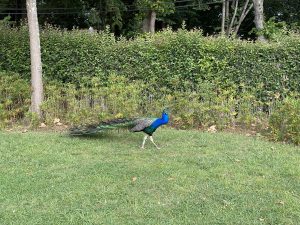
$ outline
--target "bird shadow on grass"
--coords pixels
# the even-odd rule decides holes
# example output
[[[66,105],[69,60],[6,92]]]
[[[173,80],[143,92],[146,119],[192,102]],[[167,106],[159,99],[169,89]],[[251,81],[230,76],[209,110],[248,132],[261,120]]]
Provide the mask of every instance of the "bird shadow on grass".
[[[134,135],[128,135],[127,133],[126,137],[118,134],[122,133],[120,132],[100,132],[93,134],[75,135],[67,134],[66,136],[77,139],[86,140],[96,140],[103,139],[107,140],[110,139],[116,141],[121,141],[125,139],[128,140],[136,141],[137,137],[132,136]]]
[[[117,132],[115,131],[109,132],[105,131],[107,132],[101,132],[93,134],[77,135],[66,134],[65,137],[74,138],[74,139],[94,142],[94,141],[106,143],[113,142],[115,146],[127,146],[131,148],[140,150],[140,145],[142,142],[142,136],[138,135],[128,132],[124,131],[125,135],[121,134],[124,132]],[[152,149],[153,146],[150,148],[148,144],[146,148]]]

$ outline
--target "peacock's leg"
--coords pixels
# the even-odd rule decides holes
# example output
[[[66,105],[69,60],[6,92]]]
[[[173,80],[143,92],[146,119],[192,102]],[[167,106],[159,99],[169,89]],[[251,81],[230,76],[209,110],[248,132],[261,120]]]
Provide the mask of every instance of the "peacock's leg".
[[[155,143],[152,136],[150,136],[150,139],[153,144],[154,144],[157,149],[160,149]]]
[[[146,141],[148,137],[148,135],[145,135],[143,139],[143,142],[141,148],[144,149],[144,146]]]

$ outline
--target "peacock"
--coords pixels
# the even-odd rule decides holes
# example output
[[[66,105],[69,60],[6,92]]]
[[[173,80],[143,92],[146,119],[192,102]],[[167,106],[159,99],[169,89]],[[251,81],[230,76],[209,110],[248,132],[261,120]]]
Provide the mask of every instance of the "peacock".
[[[152,136],[155,131],[159,127],[168,123],[169,121],[168,109],[164,109],[161,118],[132,118],[134,119],[120,118],[98,123],[99,124],[86,125],[74,127],[70,129],[70,135],[87,135],[105,131],[113,129],[121,129],[123,128],[128,129],[132,132],[144,132],[145,134],[142,144],[141,148],[144,149],[145,144],[148,137],[157,149],[160,149],[154,141]]]

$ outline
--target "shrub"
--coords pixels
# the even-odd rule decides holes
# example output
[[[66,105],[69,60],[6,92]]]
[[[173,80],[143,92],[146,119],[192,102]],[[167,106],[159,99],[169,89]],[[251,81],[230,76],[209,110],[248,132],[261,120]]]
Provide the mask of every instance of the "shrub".
[[[270,117],[270,121],[269,122],[271,130],[272,137],[276,140],[290,142],[297,144],[300,144],[300,116],[299,118],[300,112],[300,99],[298,98],[288,98],[278,105],[278,106],[274,111]]]
[[[50,83],[46,85],[45,96],[45,100],[42,106],[44,113],[45,121],[49,124],[53,123],[54,118],[59,118],[63,121],[69,124],[76,124],[91,123],[103,120],[119,117],[132,117],[137,116],[141,105],[143,86],[140,82],[130,83],[127,78],[120,76],[116,76],[113,74],[108,77],[108,82],[103,83],[97,78],[89,79],[86,77],[82,78],[79,88],[72,84]]]
[[[145,34],[133,40],[117,39],[107,31],[92,34],[81,30],[66,31],[46,26],[41,33],[43,72],[45,84],[45,101],[42,107],[45,119],[48,124],[53,122],[54,118],[59,118],[66,124],[88,123],[115,117],[128,117],[158,115],[166,105],[172,109],[172,124],[182,128],[195,128],[216,125],[221,128],[233,125],[251,126],[267,118],[277,102],[295,92],[300,93],[299,79],[300,63],[300,37],[296,35],[284,36],[276,42],[266,43],[255,43],[224,38],[204,37],[200,30],[174,32],[168,29],[153,35]],[[29,44],[27,27],[11,29],[3,26],[4,32],[0,32],[0,71],[14,71],[12,76],[5,72],[0,73],[0,91],[3,96],[0,103],[0,113],[1,121],[12,121],[23,117],[29,106],[29,81],[30,77]],[[21,96],[20,104],[5,102],[7,89],[9,89],[10,96]],[[6,85],[10,82],[24,85],[18,90],[18,85]],[[29,114],[31,121],[35,121],[35,117]]]
[[[64,124],[81,124],[94,123],[100,120],[104,120],[122,117],[155,116],[159,116],[163,108],[168,107],[171,109],[171,125],[185,129],[190,128],[205,128],[215,124],[220,129],[235,125],[250,126],[257,121],[265,119],[267,115],[260,110],[264,104],[256,99],[253,93],[244,90],[241,95],[236,95],[237,87],[233,87],[225,89],[220,89],[216,84],[206,81],[202,81],[197,85],[187,82],[182,84],[184,90],[179,90],[173,91],[165,87],[160,89],[155,81],[149,82],[133,81],[123,76],[118,76],[112,73],[105,82],[98,78],[82,77],[78,85],[54,81],[45,83],[45,98],[41,108],[43,112],[44,122],[48,125],[53,126],[55,118],[59,118]],[[35,126],[39,125],[36,116],[29,112],[30,99],[29,82],[20,78],[14,74],[4,74],[2,73],[0,77],[1,84],[0,89],[1,98],[0,113],[2,124],[6,125],[26,117],[31,126]]]
[[[30,87],[29,83],[25,79],[21,79],[19,75],[14,73],[10,73],[0,72],[0,126],[7,125],[20,119],[24,117],[25,113],[29,110],[30,100]]]
[[[220,128],[224,128],[235,124],[250,126],[256,119],[263,118],[264,114],[259,114],[256,110],[260,108],[259,102],[249,92],[237,97],[235,89],[230,89],[218,90],[214,84],[207,82],[201,82],[201,85],[195,86],[193,90],[177,91],[172,91],[167,88],[158,88],[155,83],[136,81],[132,82],[126,77],[113,74],[108,77],[107,82],[101,82],[99,78],[88,79],[88,77],[83,78],[78,87],[72,84],[54,83],[47,83],[45,93],[45,100],[42,107],[47,125],[53,123],[54,118],[60,118],[64,123],[71,124],[93,123],[98,121],[121,117],[126,117],[149,116],[159,115],[164,107],[170,107],[172,119],[171,125],[182,128],[192,128],[207,127],[211,125],[216,125]],[[184,84],[190,87],[191,84]],[[244,118],[248,118],[247,122]]]
[[[51,81],[55,80],[64,83],[70,83],[78,85],[82,77],[97,77],[103,82],[107,81],[111,73],[125,77],[131,81],[136,80],[146,82],[155,83],[156,87],[165,87],[173,91],[182,90],[187,87],[182,84],[187,81],[191,85],[190,89],[204,81],[215,83],[221,89],[237,87],[236,94],[240,94],[240,85],[252,93],[254,88],[258,89],[253,93],[257,99],[266,102],[270,101],[277,92],[286,97],[289,92],[296,91],[300,92],[299,79],[300,61],[300,37],[296,35],[284,36],[279,42],[263,43],[254,43],[245,41],[222,38],[203,37],[201,31],[197,30],[190,31],[182,30],[175,32],[167,30],[151,35],[144,35],[132,40],[121,39],[116,41],[115,37],[107,31],[92,34],[85,31],[76,30],[70,31],[64,31],[51,27],[47,27],[42,30],[41,36],[42,56],[44,80]],[[15,29],[7,29],[0,33],[0,70],[13,71],[28,79],[30,78],[29,49],[28,34],[26,27]]]

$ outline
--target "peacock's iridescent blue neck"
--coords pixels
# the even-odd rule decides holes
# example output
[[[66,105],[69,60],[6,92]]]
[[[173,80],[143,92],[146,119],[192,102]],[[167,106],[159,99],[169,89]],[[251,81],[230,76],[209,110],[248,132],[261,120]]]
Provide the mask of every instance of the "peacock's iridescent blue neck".
[[[154,121],[150,126],[152,127],[150,128],[156,129],[160,126],[168,123],[169,119],[169,118],[168,114],[164,113],[162,114],[162,118],[159,118]]]

